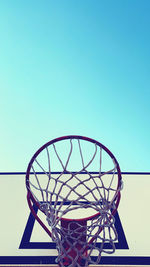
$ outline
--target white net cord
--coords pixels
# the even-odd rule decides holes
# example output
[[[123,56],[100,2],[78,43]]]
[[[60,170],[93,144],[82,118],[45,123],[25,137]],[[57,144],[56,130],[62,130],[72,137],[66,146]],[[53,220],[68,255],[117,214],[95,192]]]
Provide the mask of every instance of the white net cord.
[[[34,163],[31,168],[32,172],[31,178],[29,181],[29,189],[36,200],[39,204],[40,210],[43,211],[46,216],[48,224],[51,230],[53,240],[56,244],[58,254],[57,261],[61,267],[76,267],[87,266],[90,264],[98,264],[100,261],[102,253],[114,253],[115,249],[115,243],[117,240],[117,233],[115,227],[115,218],[111,211],[116,209],[116,202],[118,194],[121,189],[121,182],[118,187],[116,176],[117,169],[115,161],[110,157],[112,168],[105,170],[102,169],[104,161],[103,160],[103,149],[96,144],[92,144],[92,152],[90,158],[84,160],[85,152],[81,140],[77,140],[74,148],[72,139],[69,139],[69,152],[65,153],[65,160],[62,159],[59,148],[54,144],[51,145],[51,151],[47,146],[45,150],[47,158],[47,168],[44,167],[38,158],[35,158]],[[74,152],[78,147],[78,157],[76,161],[80,161],[80,169],[76,169],[72,171],[71,163]],[[55,156],[55,160],[61,169],[58,173],[53,171],[53,164],[51,154]],[[109,248],[105,249],[105,244],[109,244]],[[76,214],[79,214],[79,218],[75,218]],[[104,158],[107,162],[107,154]],[[96,171],[90,171],[90,169],[96,169]],[[40,169],[43,175],[39,174]],[[38,166],[38,172],[36,169]]]

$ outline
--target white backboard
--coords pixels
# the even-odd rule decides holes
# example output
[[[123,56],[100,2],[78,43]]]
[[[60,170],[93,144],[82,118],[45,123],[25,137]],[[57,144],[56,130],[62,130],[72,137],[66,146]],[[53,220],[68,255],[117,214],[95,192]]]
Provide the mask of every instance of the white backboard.
[[[54,266],[57,253],[55,245],[50,238],[37,222],[34,219],[30,212],[26,198],[25,173],[0,173],[0,198],[1,208],[0,231],[0,266],[19,266],[24,264],[26,266],[33,266],[37,265],[44,266]],[[100,264],[105,265],[117,266],[134,265],[150,265],[150,226],[149,228],[150,218],[149,206],[150,204],[150,173],[122,173],[124,187],[121,193],[121,199],[117,214],[116,215],[116,221],[115,225],[118,233],[118,240],[116,243],[116,250],[113,255],[103,254]],[[43,220],[46,224],[46,220],[43,214]]]

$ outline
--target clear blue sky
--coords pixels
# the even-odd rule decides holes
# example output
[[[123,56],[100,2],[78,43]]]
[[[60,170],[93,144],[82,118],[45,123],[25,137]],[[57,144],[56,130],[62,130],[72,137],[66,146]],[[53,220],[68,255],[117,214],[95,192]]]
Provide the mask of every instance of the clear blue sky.
[[[26,171],[28,162],[37,149],[42,145],[52,139],[63,135],[74,134],[84,135],[96,139],[104,144],[114,153],[120,164],[122,171],[150,171],[150,44],[150,0],[109,0],[105,1],[99,0],[29,0],[24,1],[16,0],[6,0],[0,2],[0,127],[0,171]]]

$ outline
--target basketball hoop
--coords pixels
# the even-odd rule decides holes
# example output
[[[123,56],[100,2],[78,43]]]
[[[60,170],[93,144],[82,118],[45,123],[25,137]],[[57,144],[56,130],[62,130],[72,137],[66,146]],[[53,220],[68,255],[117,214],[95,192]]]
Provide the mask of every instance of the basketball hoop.
[[[28,203],[32,213],[40,224],[56,244],[58,254],[57,261],[60,267],[71,267],[88,266],[88,264],[96,264],[100,262],[102,252],[107,253],[113,253],[115,250],[115,242],[117,239],[117,233],[114,224],[115,222],[114,215],[118,207],[120,199],[120,191],[122,187],[122,179],[119,165],[113,154],[102,144],[92,139],[81,136],[64,136],[53,140],[47,143],[36,152],[29,163],[27,170],[26,177],[27,197]],[[46,216],[47,223],[42,221],[32,208],[35,204]],[[111,248],[106,250],[104,246],[108,242]],[[93,262],[93,252],[95,256]]]

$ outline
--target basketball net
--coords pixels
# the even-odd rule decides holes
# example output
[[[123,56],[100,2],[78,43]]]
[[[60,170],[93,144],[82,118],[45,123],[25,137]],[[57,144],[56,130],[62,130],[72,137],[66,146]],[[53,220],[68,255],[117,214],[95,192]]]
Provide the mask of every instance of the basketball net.
[[[118,163],[112,154],[108,149],[98,142],[88,138],[77,136],[68,137],[55,139],[44,146],[35,154],[29,164],[26,177],[26,182],[28,193],[28,200],[31,210],[38,221],[51,237],[56,244],[58,254],[57,261],[60,267],[73,267],[88,266],[88,264],[98,264],[101,258],[102,252],[110,254],[115,252],[115,241],[117,241],[117,232],[115,228],[115,220],[114,215],[117,209],[120,199],[120,192],[122,184],[121,175]],[[43,223],[33,211],[32,203],[36,204],[41,211],[46,215],[48,226]],[[113,167],[107,170],[105,164]],[[63,141],[62,150],[61,146],[58,141]],[[86,156],[90,151],[90,156]],[[59,169],[58,173],[55,168]]]

